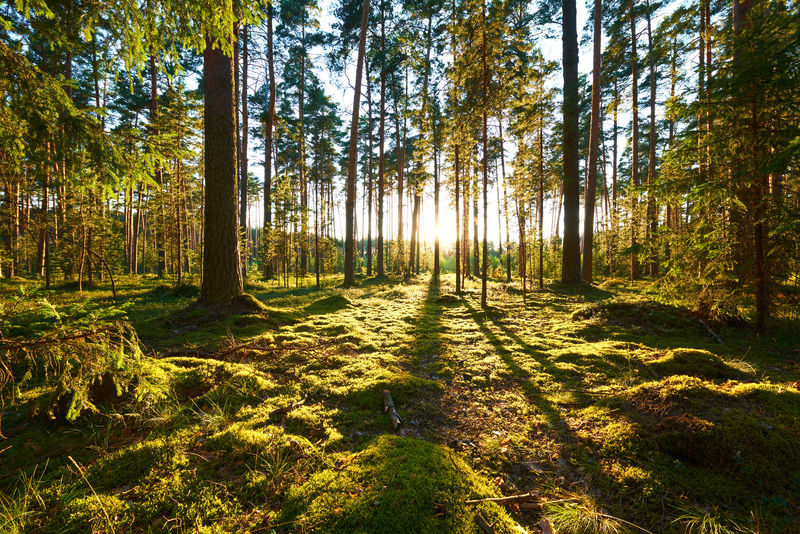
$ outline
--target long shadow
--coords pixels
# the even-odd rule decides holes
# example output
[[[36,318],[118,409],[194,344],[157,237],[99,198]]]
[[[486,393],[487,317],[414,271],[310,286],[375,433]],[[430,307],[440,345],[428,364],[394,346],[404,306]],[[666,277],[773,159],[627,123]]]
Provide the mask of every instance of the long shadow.
[[[464,300],[465,305],[476,324],[486,339],[495,349],[514,376],[518,380],[525,395],[529,401],[540,410],[547,420],[550,427],[557,431],[563,439],[577,439],[570,430],[569,426],[564,420],[556,406],[545,397],[543,391],[535,385],[534,377],[527,371],[514,359],[512,351],[508,349],[498,335],[489,328],[486,323],[486,313],[475,308],[468,301]],[[554,366],[540,353],[536,356],[537,352],[531,346],[526,344],[515,334],[509,331],[511,339],[517,343],[541,365],[542,369],[556,380],[559,375],[563,375],[563,371]],[[493,324],[496,319],[492,319]]]

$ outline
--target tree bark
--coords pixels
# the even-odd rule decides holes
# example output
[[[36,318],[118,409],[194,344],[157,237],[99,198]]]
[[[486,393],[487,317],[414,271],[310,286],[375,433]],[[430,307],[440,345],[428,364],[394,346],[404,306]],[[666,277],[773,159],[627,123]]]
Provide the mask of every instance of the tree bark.
[[[602,31],[601,27],[602,11],[602,0],[595,0],[593,18],[593,59],[591,109],[589,149],[589,160],[587,172],[587,182],[585,186],[584,206],[583,259],[583,279],[590,282],[593,278],[593,233],[597,175],[599,135],[600,105],[601,45]]]
[[[272,238],[272,201],[271,197],[272,189],[272,152],[276,97],[276,83],[275,78],[272,23],[273,15],[273,5],[269,2],[267,16],[267,51],[268,79],[267,118],[264,137],[265,141],[264,180],[264,234],[262,238],[262,245],[265,249],[263,255],[263,271],[266,279],[270,279],[274,276],[273,267],[273,261],[270,255],[270,245]]]
[[[576,0],[563,0],[563,33],[562,37],[564,93],[563,113],[564,127],[564,176],[563,180],[564,202],[564,235],[562,257],[562,282],[568,284],[578,284],[581,278],[580,259],[579,213],[578,125],[578,51],[576,21]]]
[[[203,274],[200,301],[204,303],[213,303],[229,300],[243,293],[240,261],[236,203],[237,191],[236,126],[232,57],[227,56],[208,39],[204,57],[204,140],[205,202],[203,260]]]
[[[629,16],[631,28],[631,44],[632,56],[631,60],[632,70],[632,138],[631,175],[633,187],[638,189],[640,185],[639,172],[639,142],[638,119],[638,59],[636,39],[637,35],[636,28],[636,20],[633,0],[629,0]],[[637,229],[638,191],[633,191],[631,195],[630,229],[631,233],[631,279],[636,281],[640,276],[640,266],[637,249]]]
[[[386,86],[386,63],[385,59],[386,55],[385,44],[385,18],[383,2],[381,2],[381,60],[380,83],[380,103],[379,136],[378,187],[377,210],[377,236],[376,273],[379,278],[385,276],[384,244],[384,210],[385,188],[385,157],[384,153],[386,110],[386,96],[385,92]]]
[[[655,64],[653,56],[652,27],[651,19],[650,4],[648,0],[647,7],[648,54],[649,64],[650,86],[650,115],[649,138],[648,173],[648,202],[647,206],[648,226],[648,234],[652,241],[652,250],[650,260],[650,275],[654,277],[658,275],[659,269],[658,248],[655,240],[658,226],[658,217],[656,200],[654,195],[656,175],[656,141],[657,143],[655,110],[656,102],[656,91]]]
[[[488,196],[487,192],[488,186],[488,105],[487,97],[488,89],[487,53],[486,34],[487,30],[486,11],[486,0],[484,0],[482,6],[482,23],[483,27],[482,36],[482,120],[483,128],[482,132],[483,150],[482,173],[483,205],[483,234],[481,300],[481,306],[485,308],[487,304],[488,258]]]
[[[240,161],[239,186],[239,221],[240,231],[244,236],[244,249],[241,260],[242,270],[242,278],[246,277],[247,269],[249,234],[247,221],[248,205],[248,109],[247,95],[248,81],[248,26],[244,25],[242,31],[241,63],[242,67],[241,90],[241,119],[242,123],[241,134]]]
[[[361,88],[366,42],[366,37],[369,9],[369,0],[362,0],[363,3],[355,85],[348,160],[348,171],[346,189],[346,224],[344,270],[344,285],[349,286],[355,284],[354,258],[355,248],[354,237],[356,190],[358,123],[360,107]]]

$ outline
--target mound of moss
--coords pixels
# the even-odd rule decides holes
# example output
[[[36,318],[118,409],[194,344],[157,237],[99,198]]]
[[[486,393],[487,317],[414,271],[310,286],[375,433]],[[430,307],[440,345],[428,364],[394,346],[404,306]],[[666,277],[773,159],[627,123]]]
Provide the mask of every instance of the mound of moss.
[[[748,384],[731,381],[718,385],[690,376],[674,376],[661,381],[646,383],[628,391],[629,415],[641,428],[641,435],[646,436],[657,449],[671,457],[691,465],[723,472],[752,484],[788,489],[800,479],[800,454],[795,429],[800,419],[800,392],[768,383]]]
[[[291,489],[281,515],[281,521],[293,521],[298,525],[325,525],[326,532],[338,533],[373,532],[457,533],[475,531],[474,515],[477,509],[464,503],[467,499],[495,495],[495,490],[478,477],[466,463],[447,448],[421,440],[390,435],[383,435],[372,441],[368,447],[354,454],[344,454],[330,467],[314,474],[304,485]],[[496,533],[513,532],[513,523],[505,511],[492,504],[484,503],[478,509],[489,522],[496,522]]]
[[[641,329],[658,333],[686,330],[695,330],[699,331],[700,325],[689,313],[680,308],[659,303],[651,300],[618,297],[588,304],[572,313],[571,316],[572,320],[598,319],[607,324],[611,324],[628,328]]]
[[[707,351],[693,349],[679,348],[668,351],[666,355],[651,361],[647,362],[647,366],[659,376],[684,375],[710,379],[744,379],[744,373],[738,369],[727,364],[718,356]]]
[[[336,312],[345,308],[352,306],[352,302],[346,297],[340,294],[335,294],[330,296],[319,299],[311,303],[305,308],[305,312],[310,315],[319,315]]]

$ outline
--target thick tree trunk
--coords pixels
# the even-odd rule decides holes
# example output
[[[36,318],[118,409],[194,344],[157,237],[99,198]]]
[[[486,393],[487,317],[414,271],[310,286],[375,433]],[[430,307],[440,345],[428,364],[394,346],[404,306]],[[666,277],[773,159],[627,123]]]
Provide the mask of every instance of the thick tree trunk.
[[[581,278],[580,259],[579,213],[578,125],[578,51],[576,21],[576,7],[575,0],[563,0],[563,33],[562,37],[563,57],[564,101],[563,105],[564,127],[564,176],[563,180],[564,202],[564,234],[562,258],[562,282],[568,284],[578,284]]]
[[[355,248],[354,238],[355,220],[357,157],[358,129],[358,122],[360,107],[361,88],[366,42],[366,38],[369,9],[369,0],[362,0],[363,2],[355,86],[348,159],[348,171],[346,189],[346,221],[344,271],[344,285],[349,286],[355,284],[354,258]]]
[[[601,41],[602,35],[601,23],[602,15],[602,0],[594,0],[593,59],[591,109],[589,149],[589,160],[587,172],[587,182],[585,186],[584,204],[585,208],[584,215],[583,250],[583,276],[584,280],[591,282],[593,278],[593,232],[597,176],[600,110]]]
[[[213,303],[231,299],[242,294],[243,290],[240,262],[236,203],[237,189],[236,126],[234,101],[233,63],[231,58],[215,47],[209,38],[204,56],[204,140],[205,202],[203,260],[203,275],[200,302]]]

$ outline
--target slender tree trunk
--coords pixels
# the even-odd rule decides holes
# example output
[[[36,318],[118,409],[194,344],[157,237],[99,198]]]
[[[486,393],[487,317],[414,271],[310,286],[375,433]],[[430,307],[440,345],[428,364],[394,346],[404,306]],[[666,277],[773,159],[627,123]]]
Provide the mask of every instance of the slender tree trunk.
[[[539,156],[538,160],[539,166],[538,172],[537,205],[538,215],[537,213],[538,225],[538,246],[539,250],[538,259],[538,289],[543,290],[543,256],[544,250],[543,227],[544,203],[544,159],[543,136],[543,124],[544,120],[541,116],[538,131],[538,138]]]
[[[209,40],[204,55],[204,146],[205,196],[203,263],[203,275],[200,302],[213,303],[231,299],[244,293],[240,263],[236,202],[237,192],[237,177],[235,101],[232,58],[226,55]]]
[[[585,208],[584,215],[583,256],[583,276],[584,280],[591,282],[593,278],[593,233],[598,160],[600,105],[601,45],[602,31],[601,27],[602,13],[602,0],[594,0],[593,27],[593,59],[591,109],[589,151],[589,160],[587,172],[587,182],[585,188],[584,204]]]
[[[580,258],[579,213],[578,125],[578,54],[575,0],[563,0],[563,62],[564,96],[563,110],[564,120],[564,177],[563,181],[564,201],[564,231],[562,269],[562,283],[577,284],[581,280]]]
[[[386,55],[385,46],[385,21],[384,6],[382,1],[381,6],[381,59],[380,82],[380,98],[379,141],[378,182],[377,209],[377,259],[376,273],[379,278],[385,276],[384,245],[384,210],[385,188],[385,161],[384,150],[385,134],[386,112],[386,68],[385,59]]]
[[[484,0],[482,7],[482,110],[482,120],[483,128],[482,133],[483,147],[482,178],[483,200],[483,236],[482,267],[481,304],[484,309],[487,305],[488,257],[488,178],[488,103],[487,99],[488,87],[488,78],[486,40],[487,25],[486,16],[486,0]]]
[[[479,214],[478,202],[479,194],[479,190],[478,186],[479,180],[479,171],[478,160],[477,141],[474,152],[475,160],[475,164],[472,185],[472,200],[473,246],[472,253],[473,259],[473,276],[478,279],[481,275],[480,270],[480,253],[478,220]]]
[[[273,260],[270,256],[272,236],[272,155],[276,97],[276,83],[275,78],[272,23],[273,15],[273,4],[269,2],[267,14],[267,55],[268,77],[267,117],[264,138],[265,142],[264,179],[264,224],[262,244],[265,248],[263,255],[264,278],[269,279],[273,277]]]
[[[629,17],[631,28],[631,45],[632,55],[631,59],[632,73],[632,151],[631,172],[633,187],[637,189],[631,193],[631,212],[630,216],[631,246],[631,279],[636,281],[640,276],[640,266],[637,249],[638,205],[638,189],[640,185],[639,172],[638,90],[638,66],[636,18],[633,0],[629,0]]]
[[[649,237],[653,240],[650,261],[650,275],[654,277],[659,274],[659,263],[656,237],[658,226],[658,220],[657,205],[655,196],[656,164],[656,141],[657,143],[655,110],[656,102],[656,79],[653,44],[652,39],[652,30],[650,4],[648,0],[647,6],[648,55],[650,82],[650,118],[649,141],[648,172],[648,201],[647,208]]]
[[[408,271],[409,275],[414,273],[415,269],[418,238],[418,223],[419,201],[419,193],[414,190],[413,197],[413,206],[411,220],[412,225],[410,239],[409,264]]]
[[[368,121],[368,147],[369,153],[368,158],[367,217],[366,270],[366,276],[371,277],[373,273],[372,232],[373,194],[373,126],[372,110],[371,83],[369,68],[369,62],[365,62],[367,85]]]
[[[248,26],[244,25],[242,31],[242,37],[241,60],[242,68],[241,91],[241,121],[242,119],[240,154],[239,195],[239,225],[244,237],[244,249],[241,260],[242,270],[242,278],[246,277],[247,269],[249,234],[247,226],[248,202],[248,121],[248,104],[247,100],[248,82]]]
[[[397,161],[398,186],[397,188],[398,216],[398,263],[399,267],[402,271],[403,265],[404,250],[403,233],[403,199],[404,177],[404,147],[401,143],[401,132],[399,118],[400,113],[399,106],[399,100],[395,96],[395,123],[396,139]]]
[[[618,193],[617,182],[618,158],[618,110],[619,102],[618,79],[615,75],[614,82],[613,125],[612,162],[612,190],[611,223],[612,231],[611,242],[612,242],[610,263],[610,276],[614,276],[616,264],[616,247],[618,236],[618,212],[617,197]]]
[[[456,142],[454,149],[454,190],[455,195],[456,227],[455,259],[456,277],[456,293],[460,293],[462,286],[461,253],[461,219],[460,206],[459,159],[459,146]]]
[[[345,287],[355,284],[354,258],[355,248],[354,238],[356,191],[358,126],[363,69],[369,9],[369,0],[362,0],[363,2],[355,85],[348,160],[348,171],[346,189],[346,227],[345,238],[344,281]]]
[[[506,277],[509,284],[512,280],[512,273],[511,269],[512,265],[511,254],[508,201],[507,186],[504,153],[505,155],[503,132],[502,125],[503,121],[501,113],[499,120],[500,152],[501,162],[501,166],[503,186],[503,210],[505,222],[506,236]]]
[[[306,70],[306,40],[305,7],[303,7],[301,29],[301,55],[300,78],[300,87],[298,96],[299,118],[299,145],[300,209],[301,234],[299,238],[300,247],[299,256],[300,267],[299,274],[304,276],[307,271],[308,259],[307,249],[308,229],[307,179],[306,172],[305,124],[304,117]],[[360,70],[357,83],[360,88]],[[353,194],[355,195],[355,188]]]

